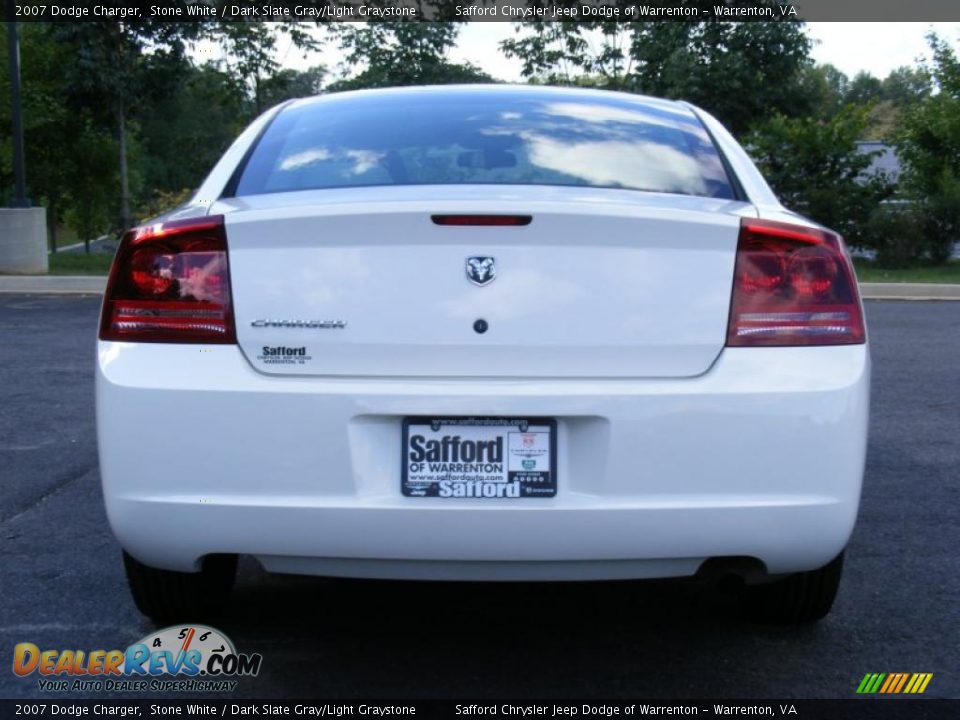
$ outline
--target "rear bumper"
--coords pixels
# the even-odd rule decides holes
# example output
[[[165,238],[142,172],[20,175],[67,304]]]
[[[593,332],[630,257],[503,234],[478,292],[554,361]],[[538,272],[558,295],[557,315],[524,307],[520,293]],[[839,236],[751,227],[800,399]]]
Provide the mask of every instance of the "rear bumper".
[[[110,523],[123,548],[148,565],[189,571],[208,553],[251,553],[272,570],[354,576],[471,579],[577,579],[691,575],[708,557],[743,556],[760,559],[773,574],[821,567],[844,548],[856,519],[865,454],[869,393],[869,355],[866,347],[726,349],[709,372],[697,378],[673,380],[368,380],[268,377],[254,371],[235,346],[145,345],[101,342],[98,349],[97,416],[103,489]],[[540,499],[409,499],[400,493],[400,425],[404,415],[551,416],[558,421],[557,497]]]

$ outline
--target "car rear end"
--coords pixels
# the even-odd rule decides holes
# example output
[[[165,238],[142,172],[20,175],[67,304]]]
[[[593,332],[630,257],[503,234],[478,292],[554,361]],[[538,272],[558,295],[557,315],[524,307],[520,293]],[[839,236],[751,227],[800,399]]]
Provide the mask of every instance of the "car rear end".
[[[361,577],[509,580],[607,579],[688,576],[716,567],[762,577],[805,572],[826,566],[843,551],[856,518],[864,460],[869,391],[869,359],[857,286],[841,240],[835,234],[748,195],[733,157],[700,114],[684,105],[583,91],[423,89],[317,99],[281,109],[235,163],[213,201],[128,234],[118,253],[104,304],[98,349],[97,400],[102,478],[110,522],[123,548],[141,564],[170,571],[195,572],[206,557],[249,554],[273,571]],[[372,123],[392,117],[397,137],[377,144]]]

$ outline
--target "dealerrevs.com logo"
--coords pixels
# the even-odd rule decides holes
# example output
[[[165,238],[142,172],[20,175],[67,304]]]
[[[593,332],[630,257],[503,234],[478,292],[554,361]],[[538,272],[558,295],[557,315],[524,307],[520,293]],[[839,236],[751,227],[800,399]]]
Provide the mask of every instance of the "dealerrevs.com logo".
[[[39,689],[46,692],[109,691],[138,691],[153,692],[176,691],[233,692],[237,687],[239,677],[253,677],[259,673],[262,660],[261,654],[238,653],[229,637],[216,629],[200,625],[184,625],[169,627],[149,635],[123,650],[42,649],[35,644],[27,642],[17,644],[14,649],[13,672],[22,678],[36,675]]]

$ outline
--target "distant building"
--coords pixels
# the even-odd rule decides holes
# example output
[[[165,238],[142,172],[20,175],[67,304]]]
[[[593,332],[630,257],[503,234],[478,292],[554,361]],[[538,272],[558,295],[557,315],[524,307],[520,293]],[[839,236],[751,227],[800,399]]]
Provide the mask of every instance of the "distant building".
[[[865,171],[867,175],[873,175],[884,172],[895,185],[898,181],[902,171],[902,166],[893,146],[881,141],[865,140],[856,142],[857,151],[863,154],[880,151],[880,154],[873,157],[871,164]]]
[[[870,165],[863,174],[870,176],[881,172],[886,174],[894,184],[898,183],[902,170],[902,166],[893,146],[881,141],[856,141],[857,152],[868,153],[880,151],[878,155],[874,156]],[[876,256],[873,250],[854,249],[853,253],[857,256],[872,259]],[[902,199],[885,200],[882,204],[908,204],[913,201]],[[952,256],[955,260],[960,259],[960,242],[955,244]]]

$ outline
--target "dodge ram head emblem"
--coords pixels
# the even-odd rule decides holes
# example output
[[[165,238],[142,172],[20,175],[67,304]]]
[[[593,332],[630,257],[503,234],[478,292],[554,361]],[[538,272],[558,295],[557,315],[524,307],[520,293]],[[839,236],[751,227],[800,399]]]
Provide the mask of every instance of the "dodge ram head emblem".
[[[466,261],[466,273],[469,280],[480,287],[490,283],[496,276],[495,259],[492,257],[469,257]]]

